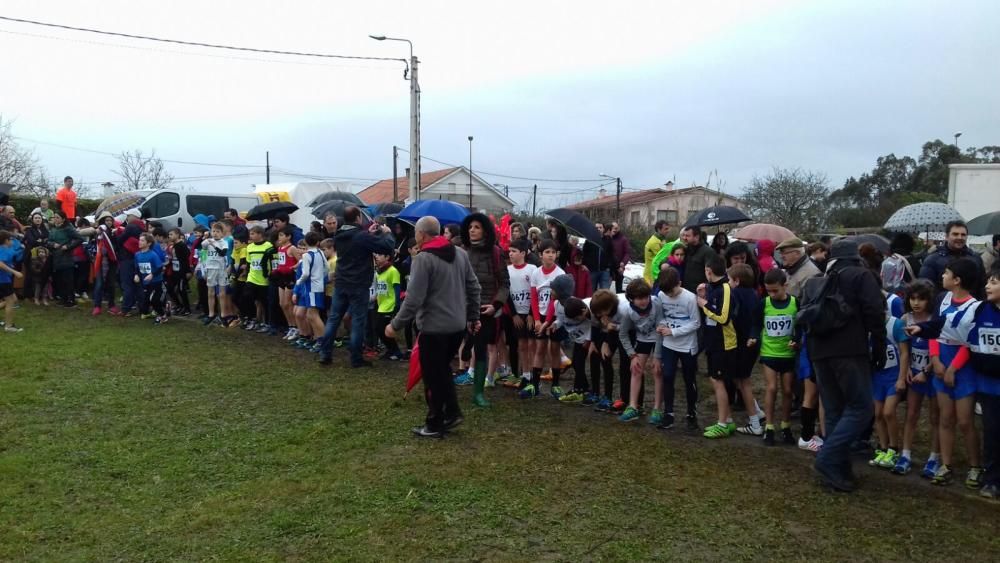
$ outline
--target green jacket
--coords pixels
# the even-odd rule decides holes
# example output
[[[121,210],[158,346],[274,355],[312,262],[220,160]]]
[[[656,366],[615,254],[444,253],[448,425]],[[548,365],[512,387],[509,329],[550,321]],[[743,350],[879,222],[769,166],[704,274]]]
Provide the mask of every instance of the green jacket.
[[[83,243],[82,238],[74,227],[68,223],[64,223],[62,227],[51,227],[47,244],[52,256],[52,266],[53,270],[59,270],[72,269],[74,266],[73,253],[73,249]]]

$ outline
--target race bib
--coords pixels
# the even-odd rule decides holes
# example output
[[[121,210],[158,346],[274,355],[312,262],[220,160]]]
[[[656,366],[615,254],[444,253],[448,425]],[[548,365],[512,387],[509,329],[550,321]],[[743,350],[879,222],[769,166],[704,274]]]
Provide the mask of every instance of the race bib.
[[[898,367],[899,363],[898,351],[896,347],[892,345],[887,345],[886,350],[886,361],[884,369]]]
[[[284,265],[286,262],[287,255],[283,253],[280,253],[276,256],[278,256],[278,260],[277,261],[279,265]]]
[[[176,259],[173,259],[171,263],[172,268],[175,272],[180,270],[180,261]]]
[[[1000,328],[979,328],[979,349],[981,353],[993,355],[1000,355]]]
[[[792,335],[793,321],[792,316],[784,315],[777,316],[769,316],[765,318],[765,331],[768,337],[775,338],[782,338]]]
[[[250,260],[250,268],[254,270],[260,270],[261,268],[261,259],[259,258],[255,258]]]
[[[685,323],[685,320],[674,319],[670,318],[666,318],[665,320],[668,327],[672,330],[682,327]]]
[[[377,284],[377,294],[381,296],[388,295],[388,286],[387,282],[383,281],[379,281]]]
[[[138,264],[139,268],[139,272],[142,274],[150,274],[152,271],[151,263],[145,262]]]
[[[929,366],[929,354],[928,350],[913,348],[915,349],[911,349],[911,369],[915,371],[921,371],[925,369]]]

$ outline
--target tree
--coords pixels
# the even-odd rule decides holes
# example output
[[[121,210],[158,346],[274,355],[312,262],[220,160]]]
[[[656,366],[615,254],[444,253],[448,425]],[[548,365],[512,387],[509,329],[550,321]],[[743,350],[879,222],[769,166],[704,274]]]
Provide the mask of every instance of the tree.
[[[16,138],[12,133],[13,122],[5,119],[0,114],[0,183],[13,184],[15,193],[41,197],[50,193],[50,183],[33,150],[25,148],[18,144]]]
[[[118,157],[119,163],[119,170],[113,172],[121,178],[122,182],[115,189],[116,193],[140,190],[156,190],[168,186],[174,178],[165,168],[163,161],[156,156],[154,149],[147,157],[141,150],[137,149],[132,152],[124,152]]]
[[[767,176],[755,176],[744,190],[743,200],[747,203],[751,216],[756,220],[782,225],[797,233],[817,232],[825,227],[826,203],[828,192],[827,179],[824,174],[800,169],[783,169],[775,167]]]

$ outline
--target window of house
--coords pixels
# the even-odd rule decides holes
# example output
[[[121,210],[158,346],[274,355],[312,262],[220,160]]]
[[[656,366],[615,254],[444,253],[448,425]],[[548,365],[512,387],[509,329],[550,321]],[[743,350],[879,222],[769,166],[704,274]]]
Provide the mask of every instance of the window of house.
[[[168,217],[177,214],[180,208],[180,199],[178,194],[170,192],[163,192],[144,202],[142,207],[143,217],[154,218]]]
[[[224,212],[229,206],[228,198],[223,196],[186,195],[186,202],[188,215],[192,217],[201,214],[207,216],[211,215],[218,219],[222,218]]]
[[[632,211],[630,214],[630,224],[634,226],[635,226],[639,225],[640,221],[640,212],[638,211]]]
[[[678,221],[678,212],[675,210],[666,210],[664,219],[671,225],[677,225]]]
[[[687,213],[687,219],[690,219],[700,211],[700,209],[695,209],[697,210],[689,210]]]

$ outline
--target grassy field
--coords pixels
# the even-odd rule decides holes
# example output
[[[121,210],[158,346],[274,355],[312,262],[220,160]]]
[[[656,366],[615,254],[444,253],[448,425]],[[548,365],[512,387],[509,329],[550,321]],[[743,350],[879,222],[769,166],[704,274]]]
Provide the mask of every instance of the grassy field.
[[[854,495],[835,495],[816,488],[809,469],[812,455],[787,447],[768,449],[748,437],[713,442],[678,431],[656,431],[643,422],[625,427],[610,416],[549,400],[519,401],[507,390],[493,389],[494,408],[484,411],[466,410],[467,423],[444,441],[420,441],[408,433],[425,412],[420,393],[402,401],[405,366],[381,364],[370,370],[347,370],[342,352],[327,369],[274,338],[176,321],[161,328],[135,319],[91,318],[83,311],[45,310],[26,305],[17,314],[25,332],[0,338],[0,560],[565,560],[569,561],[658,559],[693,560],[997,560],[1000,544],[995,526],[1000,508],[965,492],[960,484],[937,490],[915,476],[899,477],[859,467],[863,487]]]

